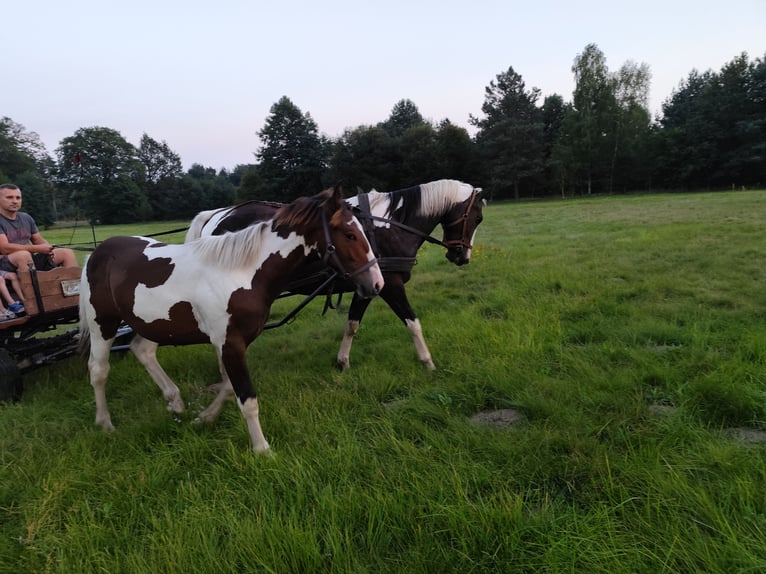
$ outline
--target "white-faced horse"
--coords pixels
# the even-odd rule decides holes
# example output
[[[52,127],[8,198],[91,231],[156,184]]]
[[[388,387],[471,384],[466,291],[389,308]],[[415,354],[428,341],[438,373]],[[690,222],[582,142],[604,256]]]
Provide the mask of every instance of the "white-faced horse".
[[[359,297],[373,297],[384,287],[382,274],[359,222],[343,199],[339,187],[310,197],[301,198],[276,210],[267,220],[239,231],[180,244],[165,244],[145,237],[113,237],[100,244],[90,256],[83,270],[80,295],[81,350],[90,349],[88,367],[96,403],[96,423],[106,430],[114,429],[104,395],[109,368],[109,351],[119,325],[124,321],[135,333],[130,348],[162,391],[170,410],[180,413],[184,407],[179,390],[156,361],[156,345],[180,345],[212,343],[216,349],[226,388],[200,416],[201,420],[213,420],[218,413],[225,397],[233,389],[248,427],[253,449],[258,452],[270,449],[260,427],[258,400],[246,363],[246,348],[261,332],[273,302],[282,291],[292,273],[314,260],[321,260],[349,278],[356,286]]]
[[[405,284],[410,278],[418,250],[426,240],[446,247],[446,258],[457,265],[469,264],[476,230],[481,221],[484,202],[481,197],[481,189],[456,180],[439,180],[388,193],[370,192],[351,197],[347,201],[354,206],[357,216],[362,222],[383,273],[385,285],[380,295],[409,330],[420,361],[430,369],[434,369],[434,363],[425,341],[420,323],[407,298]],[[249,201],[235,206],[202,212],[195,216],[187,233],[186,241],[240,229],[271,217],[280,204],[267,202]],[[355,294],[349,308],[347,323],[337,358],[339,369],[349,368],[352,341],[370,301]],[[288,288],[290,294],[311,294],[327,278],[320,263],[302,268],[292,275]],[[352,291],[354,286],[345,281],[337,281],[333,288],[335,293]],[[443,238],[440,242],[429,235],[440,223],[443,229]]]

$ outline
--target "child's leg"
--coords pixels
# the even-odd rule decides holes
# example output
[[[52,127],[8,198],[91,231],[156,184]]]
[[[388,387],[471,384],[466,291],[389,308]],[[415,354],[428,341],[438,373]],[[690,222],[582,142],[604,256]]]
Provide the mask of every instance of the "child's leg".
[[[7,272],[5,278],[10,281],[11,285],[19,300],[23,303],[25,303],[25,300],[22,291],[19,279],[17,274],[12,272]]]
[[[6,276],[0,279],[0,296],[5,303],[12,304],[16,301],[11,296],[7,287],[6,282],[4,279],[7,278],[7,274]]]

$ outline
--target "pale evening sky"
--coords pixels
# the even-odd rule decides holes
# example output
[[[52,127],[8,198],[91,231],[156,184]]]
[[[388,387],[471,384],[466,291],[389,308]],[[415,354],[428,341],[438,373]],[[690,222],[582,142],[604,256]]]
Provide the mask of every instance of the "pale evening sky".
[[[263,126],[272,105],[284,95],[315,120],[321,133],[336,138],[346,129],[385,121],[398,100],[411,99],[425,118],[437,122],[446,118],[469,129],[468,115],[480,116],[486,85],[511,66],[522,76],[528,89],[539,87],[542,98],[557,92],[570,102],[574,85],[571,65],[589,42],[597,44],[613,72],[628,60],[649,65],[652,75],[650,106],[652,114],[693,69],[718,71],[743,51],[752,60],[766,56],[766,0],[650,0],[634,1],[398,0],[372,1],[138,0],[117,3],[100,0],[28,0],[5,3],[0,11],[2,26],[0,113],[38,134],[52,156],[60,141],[82,127],[111,127],[136,146],[144,132],[179,154],[186,169],[194,162],[218,169],[252,162],[260,143],[256,134]]]

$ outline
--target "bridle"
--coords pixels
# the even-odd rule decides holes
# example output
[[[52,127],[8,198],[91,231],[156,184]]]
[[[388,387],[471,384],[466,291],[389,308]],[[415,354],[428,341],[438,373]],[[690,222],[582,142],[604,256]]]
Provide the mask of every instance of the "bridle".
[[[448,249],[454,247],[465,251],[472,249],[471,239],[468,235],[468,222],[469,216],[475,202],[479,196],[481,188],[474,188],[468,202],[465,212],[461,216],[449,223],[441,224],[446,233],[447,228],[462,224],[461,235],[460,239],[449,240],[445,240],[440,243]]]
[[[470,213],[481,192],[481,188],[474,188],[469,199],[465,212],[459,217],[450,223],[442,224],[444,231],[448,228],[462,223],[461,236],[460,240],[450,240],[444,241],[437,239],[422,231],[395,220],[379,216],[372,215],[370,207],[367,193],[361,193],[357,195],[360,212],[358,217],[366,221],[379,221],[400,228],[420,237],[426,241],[433,244],[439,245],[447,249],[457,247],[468,250],[472,248],[468,234],[468,221]],[[367,233],[368,238],[374,242],[374,234]],[[374,231],[374,228],[365,226],[365,231]],[[376,251],[376,246],[371,244],[375,253]]]
[[[324,255],[322,257],[322,262],[326,264],[332,261],[336,269],[343,279],[350,279],[355,276],[366,271],[379,262],[376,257],[361,266],[357,269],[350,272],[346,271],[336,252],[336,248],[331,239],[327,217],[322,217],[323,229],[324,237],[326,246]]]

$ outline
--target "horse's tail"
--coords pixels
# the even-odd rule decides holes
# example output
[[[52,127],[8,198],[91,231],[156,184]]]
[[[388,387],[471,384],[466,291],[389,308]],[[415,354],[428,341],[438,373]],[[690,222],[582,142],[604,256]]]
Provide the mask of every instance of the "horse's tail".
[[[87,327],[87,323],[81,323],[79,335],[78,347],[77,348],[79,355],[85,359],[87,359],[90,353],[90,335],[89,330]]]
[[[90,299],[90,289],[88,284],[86,271],[87,267],[87,258],[83,266],[80,283],[79,300],[79,332],[78,351],[81,356],[88,357],[90,350],[90,336],[88,318],[88,307]]]

